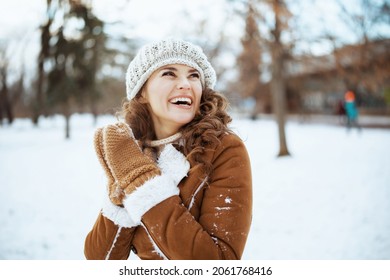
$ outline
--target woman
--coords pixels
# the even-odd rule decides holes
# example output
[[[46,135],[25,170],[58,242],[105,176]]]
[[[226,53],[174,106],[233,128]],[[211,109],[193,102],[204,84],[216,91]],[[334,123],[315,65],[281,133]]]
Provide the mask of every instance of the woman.
[[[216,79],[215,72],[200,48],[188,42],[174,39],[168,39],[144,46],[130,64],[126,76],[127,100],[123,106],[124,121],[98,129],[95,134],[95,147],[99,160],[107,175],[107,201],[85,241],[85,255],[87,259],[128,259],[131,250],[142,259],[241,259],[252,219],[252,184],[249,158],[243,142],[226,127],[231,120],[226,112],[227,102],[224,97],[213,90]]]

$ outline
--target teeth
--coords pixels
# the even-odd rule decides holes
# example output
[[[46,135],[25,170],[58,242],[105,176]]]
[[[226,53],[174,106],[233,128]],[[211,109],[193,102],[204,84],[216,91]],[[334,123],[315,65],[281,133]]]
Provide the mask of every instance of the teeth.
[[[180,102],[181,103],[185,103],[189,105],[193,104],[192,103],[190,98],[180,97],[178,98],[173,98],[170,102],[175,104]]]

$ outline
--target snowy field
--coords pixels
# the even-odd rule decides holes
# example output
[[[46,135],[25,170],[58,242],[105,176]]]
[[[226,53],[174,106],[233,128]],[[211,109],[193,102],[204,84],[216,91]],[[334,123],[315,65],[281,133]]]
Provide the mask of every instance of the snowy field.
[[[293,260],[314,259],[390,259],[390,130],[378,129],[363,129],[359,134],[355,129],[347,133],[344,127],[327,125],[303,124],[289,121],[286,128],[291,158],[277,158],[278,146],[276,125],[272,120],[234,120],[232,126],[245,142],[250,154],[253,172],[254,202],[253,223],[243,259]],[[84,239],[97,217],[104,193],[105,178],[93,150],[93,134],[96,127],[115,121],[112,117],[101,117],[95,126],[89,116],[76,115],[71,118],[71,140],[64,140],[64,123],[62,117],[43,119],[39,128],[33,127],[29,120],[18,120],[10,127],[0,127],[0,259],[28,260],[32,259],[79,260],[84,259],[83,251]]]

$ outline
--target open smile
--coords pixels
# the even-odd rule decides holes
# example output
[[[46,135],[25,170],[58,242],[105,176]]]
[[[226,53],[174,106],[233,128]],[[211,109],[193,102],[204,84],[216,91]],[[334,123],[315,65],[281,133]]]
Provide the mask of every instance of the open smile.
[[[187,108],[191,107],[192,103],[193,103],[191,98],[187,97],[176,97],[171,99],[170,98],[169,103],[170,103],[174,105]]]

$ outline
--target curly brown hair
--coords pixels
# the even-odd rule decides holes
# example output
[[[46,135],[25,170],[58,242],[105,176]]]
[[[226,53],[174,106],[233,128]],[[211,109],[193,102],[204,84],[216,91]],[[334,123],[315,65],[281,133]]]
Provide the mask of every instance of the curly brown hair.
[[[228,106],[228,101],[223,95],[209,88],[205,88],[202,93],[199,109],[193,120],[181,128],[182,137],[184,140],[184,145],[182,151],[190,162],[194,162],[194,166],[200,165],[207,174],[212,170],[211,162],[202,161],[202,154],[209,148],[214,147],[219,143],[221,138],[225,135],[233,132],[228,128],[228,124],[232,121],[226,110]],[[130,101],[126,100],[123,103],[122,110],[117,114],[124,118],[125,122],[132,128],[135,138],[141,142],[143,149],[147,147],[147,143],[156,138],[153,122],[147,104],[140,98],[139,94]]]

